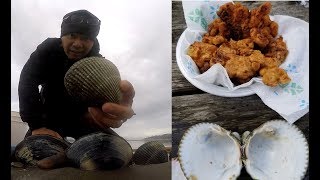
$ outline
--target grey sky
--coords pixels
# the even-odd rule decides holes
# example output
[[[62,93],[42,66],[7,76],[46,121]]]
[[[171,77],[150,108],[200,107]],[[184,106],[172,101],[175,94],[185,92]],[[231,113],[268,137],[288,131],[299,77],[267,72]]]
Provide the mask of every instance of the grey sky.
[[[58,0],[54,1],[50,0],[32,0],[28,1],[20,0],[12,0],[11,3],[11,70],[11,111],[19,111],[18,96],[17,89],[21,70],[31,54],[42,41],[49,37],[59,37],[62,17],[69,12],[80,9],[87,9],[98,17],[101,21],[101,28],[98,37],[100,44],[101,54],[116,64],[120,71],[122,79],[127,79],[134,85],[136,93],[134,100],[133,108],[137,115],[129,120],[119,128],[115,130],[121,135],[125,137],[136,138],[166,133],[171,133],[171,1],[155,0],[124,1],[80,0],[72,0],[66,1]]]

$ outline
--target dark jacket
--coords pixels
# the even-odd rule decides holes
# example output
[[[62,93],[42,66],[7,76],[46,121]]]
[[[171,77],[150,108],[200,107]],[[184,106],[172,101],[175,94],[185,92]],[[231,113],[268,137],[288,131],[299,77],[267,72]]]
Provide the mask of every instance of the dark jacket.
[[[48,38],[38,46],[36,50],[31,55],[21,72],[18,90],[19,96],[19,102],[20,114],[22,121],[27,122],[31,130],[44,127],[54,130],[63,136],[70,136],[76,138],[92,131],[82,119],[81,116],[87,111],[87,107],[78,103],[73,102],[69,95],[68,95],[64,86],[64,76],[67,71],[75,61],[69,60],[62,47],[60,38]],[[95,39],[94,46],[87,56],[101,56],[99,53],[100,49],[99,44],[97,39]]]

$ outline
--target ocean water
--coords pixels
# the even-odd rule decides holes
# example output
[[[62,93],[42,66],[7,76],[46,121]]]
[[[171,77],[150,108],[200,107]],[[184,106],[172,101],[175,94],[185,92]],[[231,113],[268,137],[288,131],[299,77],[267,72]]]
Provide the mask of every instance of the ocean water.
[[[27,125],[20,120],[21,121],[15,120],[17,121],[11,121],[11,145],[13,149],[18,143],[22,141],[28,129]],[[153,140],[127,140],[131,146],[134,150],[141,146],[143,144]],[[172,147],[171,140],[156,140],[158,141],[164,145],[166,147]],[[69,142],[74,142],[74,139],[72,138],[67,138]]]
[[[131,146],[133,148],[131,149],[136,149],[140,147],[142,145],[147,142],[148,142],[150,141],[140,140],[127,140]],[[159,140],[160,144],[161,143],[166,147],[172,147],[171,141],[167,140]]]
[[[28,125],[21,120],[17,112],[11,112],[11,146],[14,147],[20,142],[22,141],[28,129]],[[133,149],[137,149],[139,147],[143,144],[152,140],[127,140]],[[171,140],[156,140],[162,143],[166,147],[172,147]],[[74,142],[74,139],[72,138],[67,138],[69,142]]]

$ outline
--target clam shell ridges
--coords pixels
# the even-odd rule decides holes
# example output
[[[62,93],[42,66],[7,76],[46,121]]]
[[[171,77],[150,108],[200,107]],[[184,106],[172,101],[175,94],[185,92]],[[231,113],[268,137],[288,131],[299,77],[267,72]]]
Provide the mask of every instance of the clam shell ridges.
[[[281,120],[272,120],[263,124],[257,128],[251,133],[246,145],[245,146],[245,151],[247,158],[251,157],[248,154],[250,143],[252,139],[256,132],[257,133],[261,132],[261,128],[268,127],[274,127],[279,130],[279,129],[282,130],[277,132],[282,134],[280,135],[283,136],[290,137],[291,141],[295,143],[294,147],[289,147],[288,148],[286,154],[290,152],[291,152],[292,148],[295,150],[300,150],[305,154],[299,154],[299,157],[305,159],[299,159],[305,163],[299,162],[298,163],[298,167],[294,171],[295,175],[294,175],[290,173],[286,173],[286,175],[290,176],[289,179],[293,178],[293,176],[295,176],[294,178],[298,179],[302,179],[305,175],[308,166],[309,156],[309,150],[307,141],[305,137],[301,131],[296,125],[288,123],[287,121]],[[262,178],[260,177],[254,177],[254,173],[250,167],[250,163],[248,164],[247,165],[245,161],[246,166],[245,166],[249,174],[254,178]],[[294,157],[297,157],[297,154],[295,154]],[[270,175],[272,174],[268,173],[266,174]],[[275,173],[275,178],[277,177]]]
[[[74,164],[83,169],[89,170],[100,169],[115,169],[123,167],[127,165],[130,161],[133,155],[133,151],[129,143],[121,137],[113,135],[102,133],[94,133],[80,138],[71,145],[67,151],[67,156]],[[112,160],[116,160],[121,163],[114,166]],[[86,166],[90,163],[90,167]]]
[[[232,180],[237,178],[240,174],[241,169],[242,167],[241,156],[239,140],[233,135],[231,135],[231,131],[229,131],[216,124],[212,123],[199,123],[197,124],[192,126],[188,129],[186,131],[181,139],[179,146],[178,155],[178,159],[180,163],[181,168],[185,176],[189,178],[190,179],[199,178],[187,170],[188,169],[190,168],[188,164],[183,159],[186,153],[182,151],[190,149],[185,146],[189,146],[191,145],[186,142],[189,140],[197,137],[191,134],[195,134],[199,133],[200,129],[203,127],[207,128],[208,127],[218,127],[222,133],[224,133],[229,136],[234,143],[239,149],[240,150],[236,150],[239,156],[235,161],[239,162],[237,163],[235,162],[232,170],[233,170],[232,174],[228,173],[227,178],[225,174],[223,177],[225,178],[232,179]],[[202,156],[201,154],[197,154],[197,155],[194,155],[194,157],[198,156]],[[212,179],[212,177],[208,177],[205,179]],[[199,148],[194,145],[195,146],[191,148]],[[227,172],[222,172],[225,173]]]
[[[168,162],[168,154],[166,150],[164,145],[159,142],[153,141],[149,141],[151,142],[148,142],[139,147],[135,152],[133,157],[133,161],[134,163],[139,165],[156,164],[161,163]]]
[[[64,83],[68,93],[77,101],[84,102],[90,105],[100,105],[106,102],[110,102],[119,103],[120,97],[120,74],[116,66],[110,61],[104,58],[98,57],[89,57],[80,60],[73,64],[67,72],[64,79]]]
[[[50,156],[63,152],[69,147],[69,143],[68,143],[64,141],[48,135],[34,135],[28,137],[21,142],[17,145],[15,151],[15,155],[16,159],[24,163],[28,163],[33,164],[37,161]]]

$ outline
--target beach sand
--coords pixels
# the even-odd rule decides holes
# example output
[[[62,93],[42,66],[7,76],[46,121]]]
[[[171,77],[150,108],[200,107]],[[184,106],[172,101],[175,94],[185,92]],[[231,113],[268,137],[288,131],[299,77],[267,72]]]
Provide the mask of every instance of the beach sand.
[[[86,180],[88,179],[93,180],[98,179],[96,180],[105,179],[119,179],[119,180],[123,179],[130,180],[143,179],[162,180],[171,179],[171,162],[167,162],[161,164],[147,165],[143,166],[135,165],[134,166],[112,171],[86,171],[71,167],[67,167],[49,170],[44,170],[34,167],[23,168],[11,167],[11,179],[14,180],[75,180]]]
[[[89,180],[112,179],[124,179],[128,180],[143,179],[162,180],[171,179],[171,161],[166,163],[159,164],[142,166],[136,165],[117,170],[111,171],[86,171],[71,167],[67,167],[49,170],[44,170],[34,167],[26,167],[22,168],[11,166],[11,179],[14,180],[84,180],[91,179]],[[15,147],[23,138],[25,134],[28,129],[27,124],[21,121],[19,114],[16,112],[11,112],[11,133],[11,160],[12,162],[16,161],[14,157],[14,151]],[[171,147],[167,147],[168,153],[171,149]],[[136,145],[135,149],[143,143]]]

